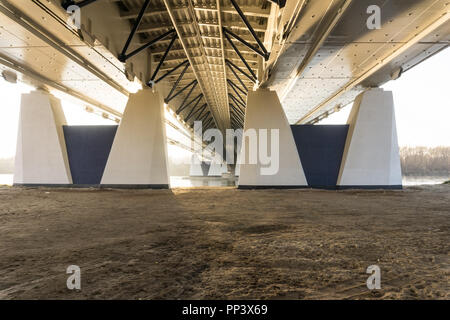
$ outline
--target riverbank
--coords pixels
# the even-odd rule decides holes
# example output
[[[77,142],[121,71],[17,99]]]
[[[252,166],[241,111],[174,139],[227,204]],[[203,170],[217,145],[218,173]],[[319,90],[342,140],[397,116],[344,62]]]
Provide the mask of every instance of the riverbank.
[[[449,299],[450,254],[450,185],[434,186],[409,187],[398,191],[261,190],[249,191],[226,188],[151,190],[28,189],[0,187],[0,299],[265,299]],[[82,277],[82,291],[69,291],[66,287],[68,265],[80,265]],[[366,267],[376,264],[381,268],[381,290],[369,291],[366,286]]]

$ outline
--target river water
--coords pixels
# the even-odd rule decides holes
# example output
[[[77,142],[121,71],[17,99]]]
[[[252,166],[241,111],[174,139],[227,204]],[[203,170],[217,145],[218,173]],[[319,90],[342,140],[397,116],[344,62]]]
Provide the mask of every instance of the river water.
[[[234,181],[229,179],[225,179],[212,177],[205,177],[207,178],[200,177],[196,178],[188,177],[170,176],[170,182],[172,187],[197,187],[208,186],[213,187],[234,186]],[[446,181],[450,179],[450,177],[421,176],[407,176],[403,178],[403,186],[422,185],[441,184]],[[12,185],[13,181],[13,174],[0,174],[0,185]]]

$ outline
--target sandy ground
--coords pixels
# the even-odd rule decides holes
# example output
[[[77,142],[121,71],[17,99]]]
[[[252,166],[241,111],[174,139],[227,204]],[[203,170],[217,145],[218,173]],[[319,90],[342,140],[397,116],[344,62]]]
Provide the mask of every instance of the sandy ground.
[[[410,187],[402,191],[361,191],[275,190],[244,191],[231,188],[157,190],[104,190],[28,189],[0,187],[0,299],[119,299],[261,299],[368,299],[450,299],[450,185]],[[66,286],[66,268],[73,264],[81,266],[82,291],[69,291]],[[366,286],[366,268],[374,263],[381,268],[381,290],[369,291]]]

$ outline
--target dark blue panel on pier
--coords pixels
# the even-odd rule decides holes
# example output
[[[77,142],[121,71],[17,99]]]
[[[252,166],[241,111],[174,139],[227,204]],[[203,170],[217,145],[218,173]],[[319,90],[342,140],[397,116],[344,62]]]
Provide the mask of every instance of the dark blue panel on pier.
[[[74,185],[96,185],[100,184],[118,126],[63,126],[69,162]]]
[[[348,131],[348,125],[292,125],[291,127],[303,167],[309,186],[314,187],[336,187],[339,172]]]

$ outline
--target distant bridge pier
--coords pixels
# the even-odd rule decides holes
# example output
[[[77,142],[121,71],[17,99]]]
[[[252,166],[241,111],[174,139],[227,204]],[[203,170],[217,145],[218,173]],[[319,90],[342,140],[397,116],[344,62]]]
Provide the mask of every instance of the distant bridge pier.
[[[379,188],[402,189],[402,178],[394,106],[392,91],[385,91],[379,88],[364,91],[356,98],[348,120],[349,129],[347,137],[337,184],[339,188]]]
[[[72,184],[72,180],[66,148],[63,130],[63,126],[66,122],[62,109],[60,100],[48,93],[42,90],[37,90],[26,94],[22,94],[21,99],[17,145],[15,161],[14,178],[14,185],[29,186],[64,186]]]
[[[239,177],[240,175],[240,169],[241,149],[242,149],[240,144],[236,153],[236,163],[234,169],[234,173],[235,177]]]
[[[208,175],[210,165],[211,164],[201,160],[201,156],[199,154],[195,153],[191,155],[191,159],[190,170],[189,175],[192,177],[204,177]]]
[[[149,89],[145,89],[130,95],[123,117],[116,134],[101,182],[102,187],[127,188],[169,188],[166,136],[164,121],[163,99],[157,91],[153,91]]]
[[[228,167],[227,165],[220,156],[217,156],[212,159],[209,169],[208,174],[209,177],[222,177],[222,175],[228,172]]]

